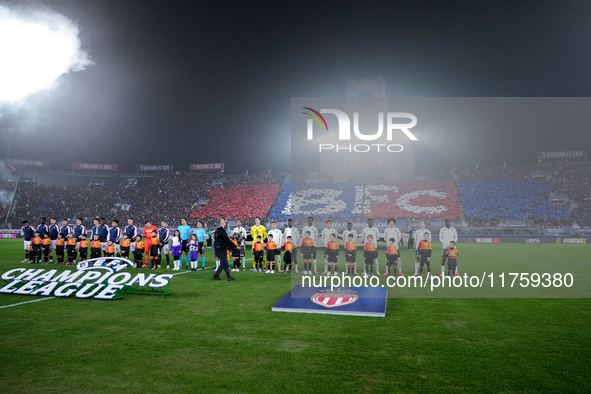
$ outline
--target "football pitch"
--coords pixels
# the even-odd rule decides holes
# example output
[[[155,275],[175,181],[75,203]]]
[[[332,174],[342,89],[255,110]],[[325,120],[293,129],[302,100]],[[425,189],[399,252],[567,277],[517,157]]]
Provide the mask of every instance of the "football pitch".
[[[233,273],[237,281],[212,281],[212,268],[201,271],[179,271],[167,288],[174,294],[162,298],[154,295],[128,294],[122,299],[110,301],[69,298],[54,298],[0,294],[0,378],[4,392],[123,392],[127,393],[224,392],[346,392],[372,391],[393,392],[437,391],[456,392],[591,392],[591,301],[587,298],[388,298],[386,318],[284,313],[273,313],[270,308],[292,288],[289,275],[246,272]],[[513,259],[527,260],[535,270],[538,265],[559,267],[564,260],[591,262],[591,245],[539,244],[460,244],[459,272],[487,269],[498,271],[507,270]],[[0,240],[0,274],[12,268],[56,268],[49,266],[23,264],[22,240]],[[408,275],[414,272],[413,252],[402,250],[403,271]],[[438,255],[435,247],[433,273],[439,273]],[[212,250],[207,249],[207,267],[214,264]],[[157,273],[177,273],[163,268]]]

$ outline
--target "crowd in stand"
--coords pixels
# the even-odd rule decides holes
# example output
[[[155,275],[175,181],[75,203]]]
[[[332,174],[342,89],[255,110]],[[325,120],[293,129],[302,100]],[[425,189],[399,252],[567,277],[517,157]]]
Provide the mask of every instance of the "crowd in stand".
[[[162,173],[158,174],[152,183],[147,187],[131,202],[131,206],[127,215],[136,218],[144,218],[152,220],[158,223],[163,220],[165,221],[178,220],[183,217],[188,217],[194,205],[201,199],[206,197],[211,184],[213,180],[219,177],[217,173],[201,172],[187,172],[185,173]],[[196,226],[196,219],[194,223],[188,223],[193,226]]]
[[[59,219],[82,217],[87,223],[96,217],[120,218],[135,217],[142,224],[143,219],[158,223],[163,220],[175,226],[183,216],[188,219],[191,226],[196,226],[198,219],[207,222],[219,218],[222,212],[227,212],[227,204],[238,207],[243,205],[242,196],[243,190],[232,190],[236,188],[252,188],[254,184],[261,186],[250,190],[250,194],[256,197],[246,208],[235,212],[237,218],[243,218],[245,224],[254,223],[254,216],[266,216],[284,178],[285,174],[273,172],[250,174],[245,173],[229,175],[217,172],[179,172],[175,173],[159,173],[148,187],[131,187],[123,189],[105,186],[84,187],[64,186],[49,186],[33,182],[23,182],[19,185],[16,195],[16,205],[9,221],[18,224],[24,218],[32,219],[55,216]],[[229,196],[229,199],[214,200],[210,194]],[[199,208],[199,200],[208,201],[207,209]],[[200,216],[190,215],[198,208]]]
[[[525,179],[521,180],[501,179],[500,180],[460,181],[457,186],[464,205],[464,212],[472,223],[482,225],[484,220],[497,222],[501,218],[509,218],[524,219],[538,225],[553,225],[568,226],[572,224],[572,215],[565,207],[550,203],[547,196],[553,186],[549,182],[539,179]]]
[[[9,220],[14,223],[18,223],[24,218],[33,218],[57,216],[60,220],[64,217],[69,218],[82,217],[86,220],[100,216],[111,217],[116,203],[123,199],[133,200],[141,192],[139,188],[120,189],[104,187],[83,187],[49,186],[36,183],[23,182],[19,184],[16,195],[16,203],[14,211]]]
[[[89,220],[95,217],[134,217],[140,222],[148,219],[158,224],[162,219],[174,225],[183,217],[187,217],[191,226],[195,226],[198,220],[213,222],[224,216],[231,220],[241,218],[246,226],[253,224],[256,216],[280,220],[312,214],[327,218],[343,218],[355,216],[404,218],[409,219],[465,218],[473,226],[497,226],[507,218],[523,219],[525,224],[541,226],[572,226],[574,217],[580,226],[591,226],[591,167],[585,164],[560,163],[543,167],[548,178],[530,179],[535,166],[498,166],[456,170],[457,186],[448,181],[419,181],[399,183],[392,191],[385,185],[367,185],[358,187],[347,184],[341,185],[338,199],[346,200],[347,211],[336,205],[330,212],[315,212],[328,206],[317,193],[293,198],[290,185],[283,185],[285,174],[275,172],[228,174],[213,172],[158,173],[149,186],[122,189],[105,186],[85,187],[51,186],[30,182],[21,182],[16,193],[15,208],[8,220],[12,223],[19,223],[24,218],[32,219],[51,216],[72,218],[79,217]],[[547,198],[550,192],[564,194],[572,201],[572,213],[560,202],[550,203]],[[0,206],[0,219],[8,208]],[[299,207],[301,215],[292,210]],[[312,188],[323,189],[319,184]],[[356,198],[359,192],[363,198]]]
[[[15,186],[13,183],[5,182],[0,182],[0,224],[3,223],[9,210],[12,199],[12,195],[14,191]]]
[[[535,168],[535,165],[526,166],[504,165],[502,166],[490,166],[482,167],[482,166],[463,169],[456,169],[455,173],[458,177],[460,181],[497,180],[506,179],[524,179],[529,177],[533,168]]]
[[[591,226],[591,167],[585,163],[558,163],[553,169],[551,173],[556,182],[556,186],[557,192],[566,194],[573,203],[575,207],[573,213],[579,226]]]

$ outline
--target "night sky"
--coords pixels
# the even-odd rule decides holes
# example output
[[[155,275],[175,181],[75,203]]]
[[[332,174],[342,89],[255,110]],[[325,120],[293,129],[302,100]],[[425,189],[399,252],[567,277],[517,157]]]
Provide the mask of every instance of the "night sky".
[[[71,161],[119,163],[121,170],[135,170],[134,164],[172,164],[185,171],[189,163],[225,161],[228,171],[290,170],[290,97],[344,96],[347,78],[360,78],[367,77],[385,76],[390,97],[462,97],[591,96],[591,4],[587,1],[559,2],[439,2],[400,1],[374,2],[233,2],[98,0],[55,0],[36,2],[79,22],[83,47],[96,64],[83,71],[63,75],[54,90],[34,96],[25,108],[5,108],[0,127],[13,127],[17,130],[12,146],[12,157],[50,160],[54,169],[69,169]],[[534,135],[532,131],[500,131],[495,140],[519,141],[520,146],[506,151],[502,157],[484,148],[475,150],[482,164],[521,163],[534,162],[536,150],[569,149],[590,149],[591,133],[578,130],[556,130],[556,134]],[[424,150],[425,159],[433,166],[471,166],[474,156],[432,154]],[[493,136],[472,136],[475,145],[486,147]]]

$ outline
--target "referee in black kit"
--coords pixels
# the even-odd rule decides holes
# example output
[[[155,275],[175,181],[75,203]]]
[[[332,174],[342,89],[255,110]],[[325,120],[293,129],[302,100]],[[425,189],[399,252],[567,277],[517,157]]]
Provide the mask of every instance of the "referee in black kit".
[[[214,280],[221,280],[219,274],[224,270],[226,274],[228,281],[232,281],[236,278],[231,277],[228,265],[227,251],[236,248],[236,246],[229,238],[226,231],[227,231],[228,226],[227,222],[223,217],[220,221],[220,226],[216,228],[214,234],[215,250],[215,254],[218,258],[220,262],[219,266],[212,278]]]

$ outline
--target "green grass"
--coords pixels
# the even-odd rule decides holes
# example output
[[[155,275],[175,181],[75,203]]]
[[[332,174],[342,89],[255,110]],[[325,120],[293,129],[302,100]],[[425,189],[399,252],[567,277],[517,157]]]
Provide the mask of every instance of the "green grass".
[[[57,298],[0,309],[0,378],[3,392],[130,392],[134,393],[217,392],[349,392],[370,391],[395,392],[436,391],[504,392],[529,391],[554,392],[591,392],[591,302],[588,298],[488,299],[466,298],[389,298],[385,318],[372,318],[271,312],[271,306],[290,290],[292,282],[288,276],[238,272],[234,282],[211,281],[211,270],[178,274],[168,287],[175,294],[164,298],[142,295],[126,295],[122,300],[108,301]],[[591,247],[586,245],[461,245],[461,272],[481,272],[484,268],[509,269],[513,261],[523,261],[536,268],[541,266],[563,268],[568,260],[589,262]],[[0,272],[22,266],[22,240],[0,240]],[[39,297],[0,294],[0,306],[33,300]],[[412,273],[411,252],[404,251],[402,257],[406,274]]]

